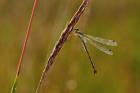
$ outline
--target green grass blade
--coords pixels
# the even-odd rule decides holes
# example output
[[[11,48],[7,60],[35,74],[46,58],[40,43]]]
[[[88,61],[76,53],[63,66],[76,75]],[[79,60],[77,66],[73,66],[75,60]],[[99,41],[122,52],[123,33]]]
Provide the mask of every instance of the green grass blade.
[[[13,83],[12,88],[10,93],[16,93],[17,81],[17,77],[16,77]]]

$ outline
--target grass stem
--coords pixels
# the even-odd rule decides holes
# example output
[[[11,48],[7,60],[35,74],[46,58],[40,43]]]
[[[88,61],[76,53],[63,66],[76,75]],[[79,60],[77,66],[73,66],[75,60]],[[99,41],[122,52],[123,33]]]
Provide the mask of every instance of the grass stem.
[[[58,54],[66,41],[70,34],[73,30],[74,27],[79,20],[79,19],[83,13],[89,1],[90,0],[83,0],[83,2],[80,6],[79,8],[74,15],[67,26],[66,27],[65,29],[62,33],[55,46],[54,47],[54,48],[48,59],[47,64],[46,64],[41,76],[40,80],[36,89],[35,93],[38,93],[43,81],[45,78],[47,73],[54,62],[55,59]]]
[[[24,41],[23,44],[21,53],[18,64],[17,69],[16,75],[11,89],[11,93],[16,93],[16,90],[18,78],[20,74],[22,64],[24,55],[25,55],[25,51],[27,46],[27,42],[30,35],[32,23],[35,12],[37,6],[38,0],[34,0],[34,2],[31,14],[27,28]]]

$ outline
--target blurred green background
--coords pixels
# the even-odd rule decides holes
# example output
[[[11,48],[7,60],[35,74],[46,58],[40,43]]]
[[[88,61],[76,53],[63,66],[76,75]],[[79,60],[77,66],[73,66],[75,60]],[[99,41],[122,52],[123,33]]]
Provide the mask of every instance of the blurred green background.
[[[140,93],[140,28],[140,0],[90,0],[89,4],[77,25],[76,28],[78,28],[85,33],[95,36],[116,40],[118,43],[118,47],[110,47],[113,49],[114,55],[112,56],[107,55],[99,51],[90,45],[88,45],[91,54],[96,64],[98,71],[98,75],[94,76],[88,59],[84,52],[82,45],[79,39],[72,34],[67,41],[57,57],[53,66],[49,72],[40,93]],[[17,93],[34,93],[35,88],[38,82],[43,69],[48,57],[52,50],[55,43],[59,37],[61,33],[72,16],[83,0],[39,0],[38,7],[33,22],[31,36],[30,36],[25,56],[23,61],[22,69],[17,88]],[[24,39],[25,33],[31,11],[33,0],[0,0],[0,93],[9,93],[11,88],[16,71],[16,69],[20,54],[22,45]]]

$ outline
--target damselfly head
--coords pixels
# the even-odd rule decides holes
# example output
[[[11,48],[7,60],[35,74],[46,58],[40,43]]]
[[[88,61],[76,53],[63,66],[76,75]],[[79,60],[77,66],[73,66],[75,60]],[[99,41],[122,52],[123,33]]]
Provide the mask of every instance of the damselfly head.
[[[74,29],[76,34],[84,36],[83,35],[85,34],[83,33],[78,29]]]

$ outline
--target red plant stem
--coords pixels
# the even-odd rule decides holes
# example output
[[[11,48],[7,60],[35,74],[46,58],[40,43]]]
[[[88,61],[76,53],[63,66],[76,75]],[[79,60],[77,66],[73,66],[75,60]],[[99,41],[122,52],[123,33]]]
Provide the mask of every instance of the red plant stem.
[[[31,30],[32,22],[35,12],[35,10],[37,6],[38,0],[34,0],[34,2],[31,14],[27,28],[25,38],[23,44],[21,53],[18,64],[17,69],[16,75],[15,78],[16,81],[20,73],[22,64],[23,62],[23,58],[25,54],[25,51],[27,46],[27,42],[30,35]]]
[[[54,62],[55,59],[61,49],[66,41],[70,34],[73,30],[74,27],[79,20],[80,17],[84,11],[89,1],[90,0],[83,0],[83,2],[79,8],[76,12],[75,14],[70,21],[68,25],[64,31],[64,33],[63,31],[59,39],[54,47],[54,48],[48,59],[48,63],[46,64],[44,69],[42,73],[42,75],[38,84],[37,89],[36,87],[36,92],[34,93],[38,93],[40,86],[41,88],[42,83],[45,78],[47,73]]]
[[[26,32],[25,39],[23,43],[22,49],[19,61],[17,69],[17,74],[16,75],[18,76],[20,72],[22,63],[23,61],[23,59],[27,45],[27,42],[31,31],[31,27],[34,14],[35,14],[35,10],[38,2],[38,0],[34,0],[34,3],[31,15],[30,17],[28,26]]]

